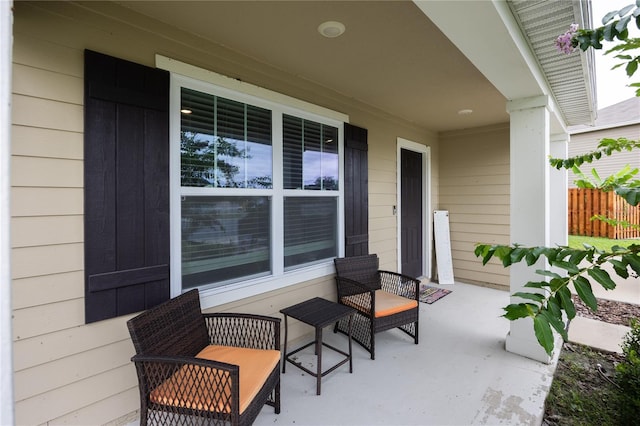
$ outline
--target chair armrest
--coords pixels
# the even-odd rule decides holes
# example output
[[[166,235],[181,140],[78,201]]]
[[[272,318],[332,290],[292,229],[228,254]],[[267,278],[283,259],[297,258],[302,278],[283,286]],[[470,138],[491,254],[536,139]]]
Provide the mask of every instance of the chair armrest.
[[[131,358],[136,367],[140,386],[140,397],[151,402],[164,405],[180,406],[184,408],[196,408],[192,404],[200,404],[199,410],[217,412],[222,411],[239,412],[239,367],[236,365],[193,357],[176,356],[136,355]]]
[[[336,279],[338,290],[338,302],[356,309],[367,314],[372,318],[375,316],[375,290],[374,290],[359,282],[348,278],[340,277],[336,277]]]
[[[276,317],[241,313],[206,313],[203,314],[208,331],[211,344],[238,347],[258,349],[267,349],[280,350],[280,328],[281,319]]]
[[[336,276],[337,289],[338,293],[338,300],[346,296],[350,296],[363,293],[372,293],[375,291],[360,282],[352,279],[341,277]]]
[[[419,297],[420,281],[413,277],[395,272],[381,270],[379,271],[381,287],[384,291],[418,301]]]

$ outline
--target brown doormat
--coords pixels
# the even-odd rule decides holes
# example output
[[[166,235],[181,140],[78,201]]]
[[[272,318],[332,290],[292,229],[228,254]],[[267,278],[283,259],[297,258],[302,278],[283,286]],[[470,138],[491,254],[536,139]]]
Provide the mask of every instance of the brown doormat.
[[[429,304],[433,303],[452,292],[453,291],[442,288],[423,285],[420,289],[420,296],[419,298],[421,302]]]

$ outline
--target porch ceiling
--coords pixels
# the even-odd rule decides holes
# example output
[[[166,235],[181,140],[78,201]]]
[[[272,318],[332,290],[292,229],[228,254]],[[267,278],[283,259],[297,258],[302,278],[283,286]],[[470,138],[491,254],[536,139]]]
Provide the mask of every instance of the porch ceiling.
[[[434,131],[452,130],[506,122],[510,119],[505,110],[505,102],[510,96],[475,66],[412,1],[397,0],[393,1],[209,1],[163,1],[119,2],[122,6],[225,47],[270,67],[307,81]],[[585,87],[582,76],[563,78],[563,72],[576,65],[556,56],[549,60],[549,82],[555,83],[556,97],[564,115],[574,124],[587,122],[585,114],[574,114],[584,97],[578,99],[575,94]],[[548,53],[544,43],[551,44],[560,27],[564,31],[573,20],[573,13],[562,15],[555,27],[539,39],[532,40],[533,49],[540,55]],[[329,20],[345,23],[346,31],[341,37],[330,39],[322,37],[317,30],[318,25]],[[508,76],[516,85],[523,76],[514,73]],[[520,21],[525,29],[537,22],[524,19]],[[458,110],[473,109],[473,115],[459,115]],[[527,6],[515,3],[513,8],[516,13]]]

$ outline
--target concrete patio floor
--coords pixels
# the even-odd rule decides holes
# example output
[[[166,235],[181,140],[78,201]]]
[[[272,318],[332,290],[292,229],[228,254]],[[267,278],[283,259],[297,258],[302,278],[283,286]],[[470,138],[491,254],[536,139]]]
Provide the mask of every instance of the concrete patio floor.
[[[509,292],[460,283],[443,287],[454,291],[430,306],[421,302],[419,346],[397,329],[376,334],[376,360],[371,360],[368,353],[359,345],[354,343],[354,371],[350,375],[347,364],[325,376],[322,381],[322,395],[316,396],[315,379],[289,363],[281,379],[282,410],[278,416],[266,405],[256,420],[255,425],[463,425],[479,424],[540,425],[544,409],[544,402],[553,378],[557,357],[548,365],[506,352],[504,346],[510,323],[502,317],[502,307],[509,303]],[[347,348],[347,338],[326,327],[323,340],[340,348]],[[326,347],[323,352],[323,366],[329,366],[336,359]],[[293,343],[290,348],[299,347]]]

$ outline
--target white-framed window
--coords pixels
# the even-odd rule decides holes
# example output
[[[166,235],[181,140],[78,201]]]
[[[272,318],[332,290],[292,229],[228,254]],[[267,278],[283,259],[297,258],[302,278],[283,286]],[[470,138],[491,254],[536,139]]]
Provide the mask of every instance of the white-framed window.
[[[171,84],[171,199],[172,295],[198,286],[209,307],[333,273],[332,258],[343,255],[343,122],[339,113],[319,114],[323,109],[294,99],[245,84],[254,93],[172,73]]]

